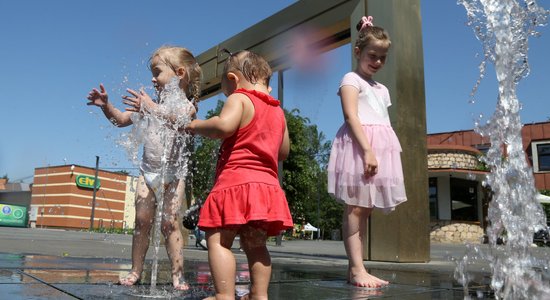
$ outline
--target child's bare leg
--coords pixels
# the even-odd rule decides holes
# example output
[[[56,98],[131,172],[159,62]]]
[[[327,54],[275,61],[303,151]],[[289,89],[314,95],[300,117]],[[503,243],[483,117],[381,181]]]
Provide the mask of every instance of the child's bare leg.
[[[184,281],[183,268],[183,247],[184,243],[180,225],[181,216],[181,208],[184,196],[185,186],[183,180],[177,180],[165,186],[165,198],[163,204],[164,208],[163,211],[162,232],[166,241],[166,248],[171,264],[171,270],[173,285],[175,289],[181,290],[185,290],[189,289],[189,285]]]
[[[231,247],[234,239],[237,233],[237,230],[224,229],[210,229],[206,231],[206,236],[208,247],[208,259],[216,293],[215,298],[208,298],[218,300],[235,299],[235,287],[236,265],[235,257],[231,251]]]
[[[345,206],[343,218],[343,225],[344,243],[349,262],[348,267],[348,280],[350,284],[362,287],[367,287],[374,288],[389,284],[388,282],[378,278],[368,273],[363,264],[363,238],[366,233],[366,222],[373,208],[367,208],[349,205]]]
[[[251,282],[250,294],[248,296],[249,299],[268,299],[268,289],[271,276],[272,266],[269,252],[266,246],[267,234],[264,230],[252,227],[249,225],[244,225],[239,232],[241,246],[247,256],[249,267]]]
[[[136,212],[134,233],[132,239],[132,268],[130,273],[124,278],[120,280],[120,284],[125,285],[133,285],[141,279],[141,274],[143,270],[144,262],[147,251],[149,247],[149,238],[154,216],[156,203],[153,192],[149,189],[145,183],[143,176],[139,176],[136,190],[137,193],[135,205]]]

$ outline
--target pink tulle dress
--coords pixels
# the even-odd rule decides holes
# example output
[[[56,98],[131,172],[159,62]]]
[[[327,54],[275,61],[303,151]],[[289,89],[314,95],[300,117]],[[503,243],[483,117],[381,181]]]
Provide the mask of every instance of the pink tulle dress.
[[[391,125],[387,109],[391,104],[388,90],[385,86],[377,82],[365,80],[355,72],[349,72],[343,78],[340,86],[353,86],[359,90],[358,103],[358,113],[362,128],[375,154],[378,164],[378,173],[371,177],[365,177],[363,164],[362,151],[353,138],[351,131],[345,123],[339,129],[333,142],[328,167],[328,192],[338,201],[349,205],[380,208],[387,213],[393,211],[397,205],[407,200],[406,196],[400,155],[402,150],[398,139]]]

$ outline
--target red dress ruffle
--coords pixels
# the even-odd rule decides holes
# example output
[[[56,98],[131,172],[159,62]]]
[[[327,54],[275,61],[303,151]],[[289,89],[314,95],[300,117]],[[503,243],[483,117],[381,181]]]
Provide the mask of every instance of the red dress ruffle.
[[[264,183],[248,183],[211,192],[201,210],[199,221],[199,227],[202,229],[238,226],[246,224],[250,222],[261,221],[255,223],[267,231],[268,236],[278,235],[283,231],[293,227],[293,223],[284,193],[280,186],[269,185]]]

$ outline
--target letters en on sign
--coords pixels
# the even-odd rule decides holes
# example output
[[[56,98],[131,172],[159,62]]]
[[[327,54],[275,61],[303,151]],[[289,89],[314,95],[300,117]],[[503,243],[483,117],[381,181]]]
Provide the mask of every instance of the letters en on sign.
[[[83,188],[88,188],[93,189],[94,187],[94,177],[85,175],[77,175],[75,181],[76,179],[76,185]],[[100,181],[99,179],[97,180],[96,189],[98,189],[100,188]]]

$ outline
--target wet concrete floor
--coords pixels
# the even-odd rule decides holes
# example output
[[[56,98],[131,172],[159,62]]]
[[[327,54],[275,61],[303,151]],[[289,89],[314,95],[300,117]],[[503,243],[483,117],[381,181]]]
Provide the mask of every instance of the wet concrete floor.
[[[79,233],[83,236],[78,240],[74,232],[66,234],[75,236],[63,238],[64,232],[28,232],[14,234],[11,241],[4,239],[11,234],[0,231],[0,299],[145,299],[149,298],[166,299],[200,299],[214,294],[205,251],[195,247],[193,240],[185,251],[185,276],[192,288],[185,292],[174,291],[170,285],[169,265],[164,249],[161,249],[157,289],[151,290],[149,281],[151,261],[148,255],[143,281],[136,287],[123,287],[115,284],[131,267],[128,237],[123,238],[115,237],[116,242],[103,239],[97,240],[88,233]],[[347,263],[341,242],[329,241],[285,241],[282,246],[269,245],[273,260],[273,272],[269,290],[269,299],[312,299],[316,300],[333,299],[464,299],[464,290],[453,277],[454,267],[453,256],[459,256],[462,248],[441,245],[432,250],[432,262],[411,264],[365,262],[370,272],[391,282],[390,286],[376,290],[370,290],[349,286],[344,280]],[[470,288],[472,298],[491,298],[488,286],[490,277],[482,266],[474,276],[474,282]],[[249,281],[249,273],[244,255],[234,243],[234,250],[237,260],[238,294],[246,293]],[[33,253],[41,253],[40,244],[44,244],[44,252],[53,251],[53,244],[59,245],[58,255]],[[82,254],[74,246],[69,253],[62,250],[74,243],[80,243]],[[104,247],[115,247],[117,255],[106,256]],[[86,254],[93,246],[97,248],[96,257]],[[24,234],[29,234],[32,238],[25,241]],[[17,253],[16,247],[24,248]],[[51,237],[58,237],[53,242]]]

